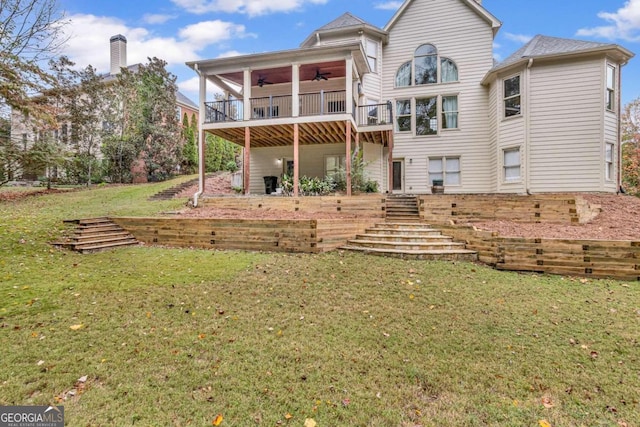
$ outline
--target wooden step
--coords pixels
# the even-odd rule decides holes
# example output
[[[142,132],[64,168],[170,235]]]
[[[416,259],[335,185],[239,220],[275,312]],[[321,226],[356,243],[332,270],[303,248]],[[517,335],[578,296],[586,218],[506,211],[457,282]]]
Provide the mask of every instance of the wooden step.
[[[89,246],[74,249],[81,253],[92,253],[120,247],[137,245],[140,243],[134,240],[135,241],[128,241],[114,242],[107,244],[96,244]]]

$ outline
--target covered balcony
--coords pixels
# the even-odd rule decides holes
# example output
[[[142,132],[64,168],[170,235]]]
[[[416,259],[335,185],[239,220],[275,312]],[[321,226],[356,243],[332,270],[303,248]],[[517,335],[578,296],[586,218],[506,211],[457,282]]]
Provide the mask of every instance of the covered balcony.
[[[290,147],[295,182],[299,173],[300,156],[307,156],[304,146],[326,144],[342,144],[345,158],[349,159],[354,145],[364,142],[392,149],[392,111],[390,101],[372,101],[371,93],[380,93],[374,89],[368,94],[366,75],[371,72],[361,41],[355,41],[341,44],[188,63],[200,75],[201,156],[204,133],[210,133],[242,146],[244,150],[244,187],[247,194],[250,183],[251,150],[257,148]],[[207,85],[215,85],[215,95],[208,99],[212,94]]]

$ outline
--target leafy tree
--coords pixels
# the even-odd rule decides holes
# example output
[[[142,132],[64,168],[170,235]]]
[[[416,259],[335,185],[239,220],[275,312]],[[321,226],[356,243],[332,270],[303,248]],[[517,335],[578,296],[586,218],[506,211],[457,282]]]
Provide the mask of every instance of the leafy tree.
[[[143,159],[148,177],[151,181],[163,180],[172,175],[182,159],[183,139],[179,120],[176,116],[176,77],[166,70],[166,62],[151,57],[148,64],[142,65],[134,72],[124,68],[115,82],[109,86],[107,97],[109,101],[105,107],[104,115],[105,125],[102,150],[105,157],[106,171],[113,182],[130,182],[132,178],[131,169],[137,159]]]
[[[73,63],[63,56],[56,61],[51,62],[52,69],[55,73],[57,82],[53,89],[48,92],[49,98],[55,100],[58,108],[57,121],[64,131],[61,136],[62,142],[68,145],[74,154],[73,159],[67,166],[68,174],[75,177],[76,181],[90,186],[94,178],[99,180],[101,175],[96,173],[99,163],[96,153],[100,145],[100,138],[103,126],[104,96],[105,87],[102,78],[96,74],[96,70],[90,65],[81,70],[76,70]]]
[[[623,137],[622,158],[622,179],[625,190],[630,193],[640,196],[640,97],[625,106],[622,118],[622,133]]]
[[[157,58],[150,58],[148,65],[142,65],[135,75],[139,80],[137,87],[138,107],[135,111],[135,119],[142,148],[142,156],[145,162],[149,179],[153,181],[164,180],[172,175],[182,156],[183,143],[179,121],[176,116],[176,96],[177,90],[176,77],[166,70],[166,62]]]
[[[193,127],[189,122],[188,114],[184,112],[182,126],[184,144],[182,166],[183,171],[188,174],[195,173],[198,165],[197,147],[197,143],[196,139],[197,129],[195,133]],[[195,121],[195,114],[192,117],[192,122]]]
[[[237,170],[237,163],[236,159],[241,150],[238,146],[215,135],[207,134],[205,141],[205,170],[207,173],[225,170],[229,171],[233,171]]]
[[[45,172],[47,179],[47,188],[51,189],[52,179],[56,174],[55,171],[69,160],[69,156],[63,144],[51,135],[51,130],[40,131],[40,136],[30,149],[25,154],[22,166],[26,171]]]

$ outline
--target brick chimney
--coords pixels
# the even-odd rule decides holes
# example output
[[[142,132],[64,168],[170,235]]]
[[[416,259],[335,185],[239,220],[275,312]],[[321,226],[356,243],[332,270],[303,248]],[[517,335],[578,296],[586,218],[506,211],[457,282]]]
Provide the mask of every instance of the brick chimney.
[[[110,74],[112,75],[119,74],[121,67],[127,67],[127,57],[126,50],[127,40],[123,35],[119,34],[110,38],[110,61],[111,59]]]

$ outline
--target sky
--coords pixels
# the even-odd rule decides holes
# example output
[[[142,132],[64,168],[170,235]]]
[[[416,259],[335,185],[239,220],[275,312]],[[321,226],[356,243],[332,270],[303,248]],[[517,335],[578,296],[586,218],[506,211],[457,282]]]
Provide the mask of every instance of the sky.
[[[109,72],[109,38],[119,33],[127,37],[127,60],[129,65],[147,61],[148,57],[159,57],[167,62],[169,71],[176,75],[180,90],[197,103],[198,99],[198,82],[195,72],[184,64],[189,61],[290,49],[295,48],[315,30],[347,11],[378,27],[384,27],[400,6],[403,1],[374,0],[105,0],[57,0],[68,22],[65,28],[69,40],[61,52],[82,67],[91,64],[101,73]],[[494,57],[498,60],[504,59],[537,34],[558,37],[619,44],[640,56],[640,0],[483,0],[483,6],[504,24],[494,41]],[[640,58],[635,57],[623,70],[622,100],[624,104],[640,97]]]

